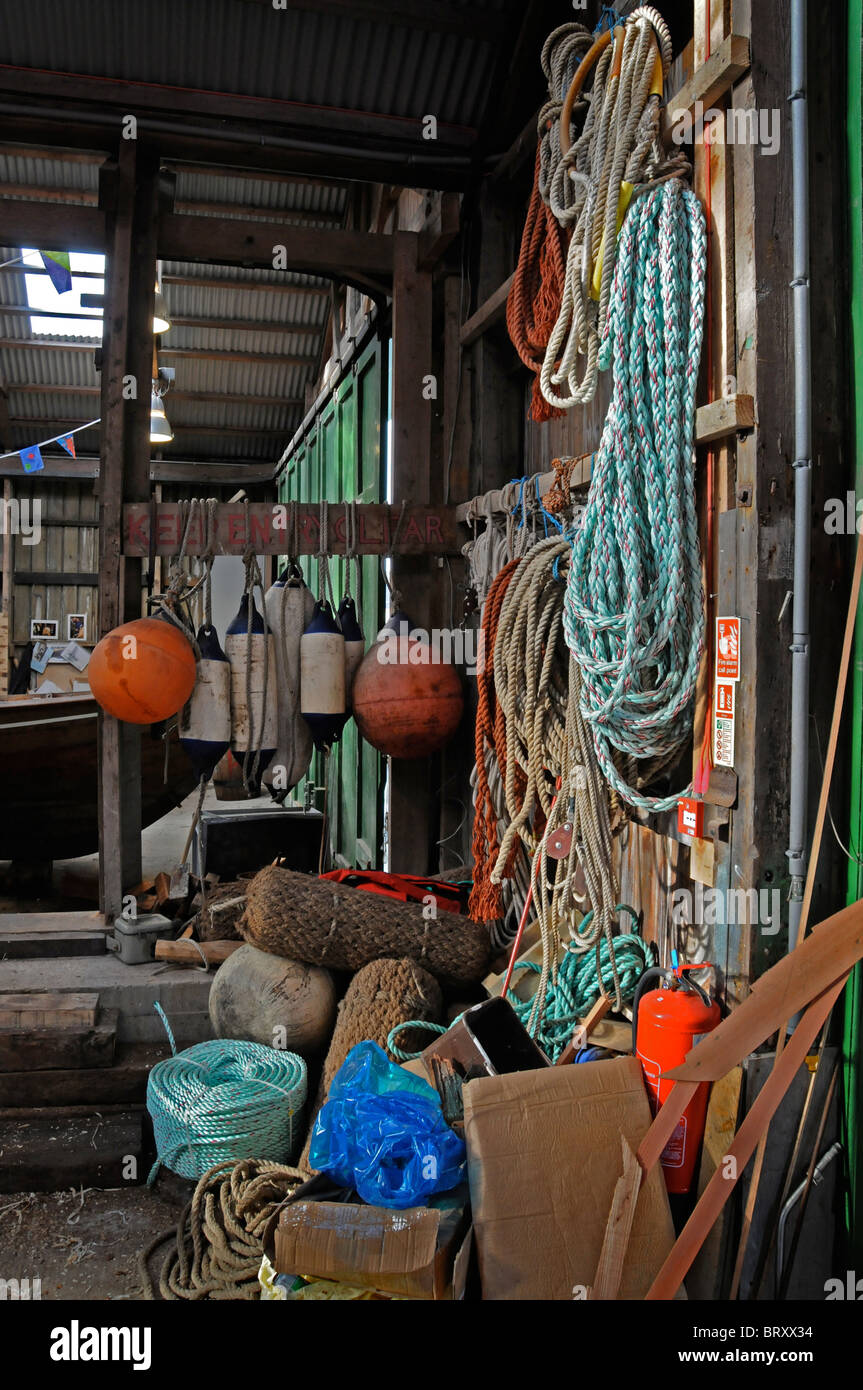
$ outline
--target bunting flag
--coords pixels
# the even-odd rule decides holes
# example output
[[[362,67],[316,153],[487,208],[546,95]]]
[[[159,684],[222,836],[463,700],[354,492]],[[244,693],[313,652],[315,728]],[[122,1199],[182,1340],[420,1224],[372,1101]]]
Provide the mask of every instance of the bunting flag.
[[[75,449],[74,438],[72,434],[68,434],[58,438],[56,442],[60,443],[65,450],[74,458],[76,458],[76,453]]]
[[[20,451],[19,455],[25,472],[30,473],[44,469],[44,463],[39,445],[32,445],[25,449]]]
[[[69,252],[46,251],[40,250],[39,255],[57,293],[62,294],[71,290],[72,281]]]

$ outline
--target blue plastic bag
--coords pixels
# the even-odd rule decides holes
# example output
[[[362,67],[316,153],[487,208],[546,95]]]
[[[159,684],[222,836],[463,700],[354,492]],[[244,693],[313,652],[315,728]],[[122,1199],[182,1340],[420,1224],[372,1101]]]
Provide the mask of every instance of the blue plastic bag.
[[[371,1040],[355,1045],[332,1081],[327,1101],[315,1121],[309,1157],[311,1166],[356,1191],[369,1204],[397,1209],[424,1204],[436,1193],[449,1190],[461,1182],[466,1153],[464,1144],[445,1122],[437,1092],[427,1082],[389,1061],[383,1050]]]

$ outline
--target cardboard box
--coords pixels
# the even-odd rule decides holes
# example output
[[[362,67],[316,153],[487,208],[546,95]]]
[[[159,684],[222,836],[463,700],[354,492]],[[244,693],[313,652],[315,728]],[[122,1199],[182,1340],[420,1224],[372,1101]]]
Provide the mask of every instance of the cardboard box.
[[[638,1060],[630,1057],[471,1080],[464,1088],[465,1126],[473,1221],[483,1293],[485,1300],[571,1300],[593,1284],[614,1189],[622,1170],[620,1133],[636,1150],[652,1120]],[[643,1298],[674,1242],[674,1232],[662,1170],[657,1164],[641,1187],[619,1295],[626,1300]]]
[[[320,1277],[417,1299],[440,1300],[461,1296],[459,1288],[453,1288],[453,1269],[468,1234],[467,1206],[414,1208],[402,1210],[320,1201],[297,1201],[283,1206],[274,1233],[273,1265],[278,1273]]]

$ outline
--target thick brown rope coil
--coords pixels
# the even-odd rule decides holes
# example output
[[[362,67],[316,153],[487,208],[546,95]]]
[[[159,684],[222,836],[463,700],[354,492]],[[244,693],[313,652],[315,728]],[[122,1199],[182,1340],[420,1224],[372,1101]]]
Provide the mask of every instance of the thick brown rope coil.
[[[175,1240],[160,1271],[159,1292],[163,1300],[251,1300],[259,1298],[258,1272],[261,1263],[263,1231],[270,1216],[286,1197],[307,1179],[298,1169],[251,1157],[235,1165],[229,1162],[216,1165],[201,1178],[176,1227],[156,1237],[138,1257],[145,1300],[157,1299],[148,1265],[149,1258],[167,1239]]]
[[[399,1024],[411,1021],[440,1022],[443,1007],[440,989],[433,977],[409,958],[376,960],[355,974],[339,1007],[337,1021],[324,1064],[317,1096],[311,1110],[308,1135],[299,1162],[301,1167],[308,1167],[308,1150],[316,1116],[326,1099],[332,1080],[353,1047],[364,1040],[372,1040],[385,1049],[390,1031]],[[424,1047],[428,1039],[418,1034],[415,1040],[408,1029],[406,1047]]]
[[[490,956],[489,936],[485,926],[450,911],[440,910],[436,918],[425,917],[423,907],[400,903],[377,894],[269,865],[258,873],[249,885],[246,911],[238,926],[245,939],[262,950],[310,964],[355,971],[375,959],[409,957],[443,982],[457,986],[483,979]]]

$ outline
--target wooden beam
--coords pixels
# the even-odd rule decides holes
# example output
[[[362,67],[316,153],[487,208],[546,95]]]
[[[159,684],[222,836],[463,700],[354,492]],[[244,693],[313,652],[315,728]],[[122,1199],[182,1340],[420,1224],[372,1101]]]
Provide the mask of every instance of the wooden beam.
[[[167,273],[162,273],[162,285],[174,285],[230,291],[255,292],[269,295],[290,294],[301,298],[306,297],[329,298],[330,292],[329,286],[311,286],[292,283],[289,272],[285,272],[283,279],[278,282],[257,280],[238,280],[206,275],[199,276]]]
[[[106,250],[106,221],[104,211],[97,207],[65,206],[60,216],[56,207],[33,200],[9,200],[2,201],[2,221],[4,244],[11,246],[37,246],[42,249],[55,250],[72,250],[98,253]]]
[[[402,556],[459,554],[461,542],[453,508],[410,503],[402,514],[401,504],[359,504],[357,508],[357,552],[364,555],[395,554]],[[245,524],[245,510],[242,504],[221,504],[216,508],[215,543],[217,554],[242,555],[251,543],[258,554],[282,555],[286,553],[288,511],[282,504],[254,503],[249,506],[249,533]],[[124,510],[123,555],[143,557],[149,554],[151,511],[148,503],[129,504]],[[181,524],[181,507],[174,503],[159,503],[156,508],[156,555],[175,555],[178,549]],[[298,505],[299,554],[316,554],[320,548],[319,508],[316,503]],[[331,554],[344,554],[346,546],[345,516],[334,507],[330,513],[327,547]],[[189,555],[203,554],[205,543],[202,527],[196,523],[191,526],[186,548]],[[422,620],[410,609],[414,621],[422,625]]]
[[[418,262],[420,270],[432,270],[437,265],[460,232],[461,200],[457,194],[451,192],[441,194],[438,207],[432,224],[424,228],[419,235]]]
[[[431,496],[431,450],[432,406],[430,379],[433,373],[431,274],[418,269],[419,247],[417,235],[400,231],[395,233],[392,318],[392,442],[391,481],[393,498],[406,498],[417,504],[427,504]],[[417,765],[391,760],[389,820],[390,867],[395,871],[427,872],[430,867],[434,792],[429,760]],[[428,630],[435,625],[431,581],[427,563],[403,560],[394,566],[394,586],[400,591],[403,606],[417,625]]]
[[[314,366],[316,359],[314,355],[283,355],[276,353],[250,353],[226,350],[159,347],[159,359],[192,359],[252,363],[279,366]],[[93,341],[86,343],[69,343],[33,338],[29,339],[0,339],[0,347],[12,351],[31,349],[59,352],[94,353],[99,345]],[[74,386],[68,389],[74,391]]]
[[[204,457],[199,459],[171,460],[153,460],[150,466],[150,482],[185,483],[225,485],[239,483],[247,486],[272,482],[277,469],[275,463],[261,463],[260,459],[233,459],[219,461]],[[43,453],[44,470],[40,474],[40,480],[55,479],[95,479],[99,477],[100,459],[91,457],[70,458],[67,454],[51,455]],[[20,460],[17,455],[13,458],[0,460],[0,477],[9,480],[24,476]]]
[[[505,318],[507,298],[514,279],[514,272],[477,310],[472,317],[465,322],[461,329],[460,340],[462,347],[468,347],[474,342],[494,324]]]
[[[218,426],[189,422],[179,423],[171,422],[174,434],[192,433],[202,435],[246,437],[250,439],[284,439],[287,431],[293,428],[293,421],[279,427],[258,428],[253,425],[235,426]],[[50,418],[42,417],[37,419],[17,417],[11,420],[13,428],[28,430],[31,434],[46,426],[77,429],[86,422],[84,418]],[[99,421],[91,427],[95,432],[99,427]],[[169,442],[161,447],[171,447]],[[75,388],[70,386],[69,391],[74,392]],[[81,434],[89,432],[82,429]]]
[[[225,393],[213,391],[177,391],[172,389],[169,394],[169,401],[195,402],[290,408],[301,408],[304,404],[303,398],[274,395],[246,395],[242,393]],[[22,394],[43,396],[68,395],[95,397],[101,393],[98,385],[89,387],[48,384],[22,383],[10,384],[9,391],[13,394]]]
[[[274,270],[278,247],[285,248],[278,257],[288,271],[335,276],[348,282],[357,277],[378,281],[390,279],[392,272],[393,238],[379,234],[344,230],[317,229],[216,217],[197,217],[168,213],[160,217],[158,246],[160,257],[172,260],[253,266]]]

